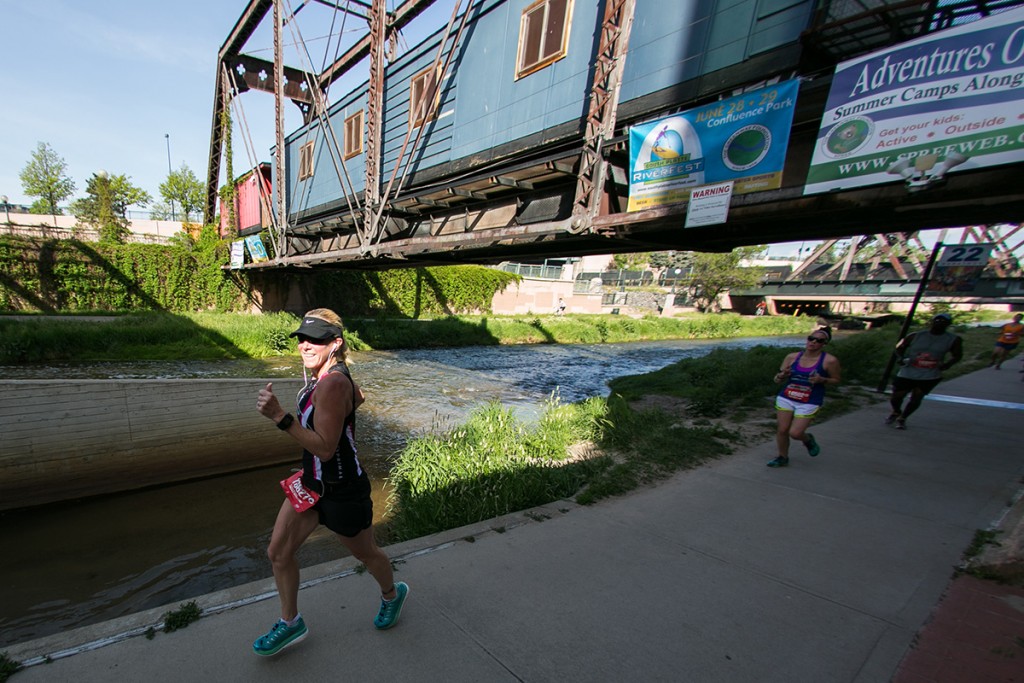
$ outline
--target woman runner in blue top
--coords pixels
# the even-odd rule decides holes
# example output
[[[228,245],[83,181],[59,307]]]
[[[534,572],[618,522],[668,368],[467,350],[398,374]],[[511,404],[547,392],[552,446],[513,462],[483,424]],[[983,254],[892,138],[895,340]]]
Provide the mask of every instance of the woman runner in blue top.
[[[777,429],[776,440],[779,455],[767,463],[768,467],[783,467],[789,464],[789,448],[791,439],[801,441],[807,449],[810,456],[815,458],[821,451],[813,435],[806,431],[813,417],[823,403],[826,384],[838,384],[840,380],[840,364],[835,356],[824,351],[824,346],[831,341],[831,328],[824,327],[815,330],[808,336],[804,351],[789,353],[784,360],[773,381],[784,384],[776,398]]]
[[[269,383],[258,393],[257,410],[303,447],[303,469],[299,491],[304,499],[310,490],[319,497],[312,506],[301,511],[286,497],[279,510],[268,549],[281,606],[281,616],[268,633],[256,640],[253,647],[256,654],[264,656],[274,655],[305,637],[307,629],[298,610],[299,566],[295,553],[320,523],[332,530],[357,560],[361,561],[380,586],[382,600],[374,625],[379,629],[387,629],[396,624],[409,588],[404,582],[395,583],[390,559],[376,544],[372,524],[373,514],[370,482],[357,457],[355,445],[355,410],[365,399],[347,369],[348,353],[340,317],[331,310],[320,308],[306,313],[299,328],[289,336],[298,337],[298,348],[304,367],[313,376],[298,396],[297,419],[282,408]]]

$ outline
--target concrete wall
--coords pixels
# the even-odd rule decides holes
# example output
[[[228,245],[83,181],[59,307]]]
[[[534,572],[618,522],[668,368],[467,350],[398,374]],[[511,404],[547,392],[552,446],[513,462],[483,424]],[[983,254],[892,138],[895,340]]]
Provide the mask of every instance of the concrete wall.
[[[300,449],[255,410],[256,395],[268,380],[259,379],[180,380],[2,380],[0,388],[0,511],[99,494],[105,494],[253,468],[297,459]],[[301,380],[273,379],[275,392],[290,399],[301,386]]]
[[[496,294],[492,300],[492,312],[501,315],[532,314],[554,314],[560,297],[566,302],[566,313],[601,313],[601,292],[581,294],[574,293],[574,282],[570,280],[529,279],[525,277],[519,284],[511,284],[503,291]]]
[[[25,237],[59,238],[66,239],[77,236],[81,239],[90,240],[98,239],[96,231],[83,229],[74,234],[77,220],[74,216],[60,216],[9,212],[0,215],[0,233]],[[182,230],[182,221],[134,219],[129,221],[129,230],[133,233],[130,241],[164,243],[172,236]]]

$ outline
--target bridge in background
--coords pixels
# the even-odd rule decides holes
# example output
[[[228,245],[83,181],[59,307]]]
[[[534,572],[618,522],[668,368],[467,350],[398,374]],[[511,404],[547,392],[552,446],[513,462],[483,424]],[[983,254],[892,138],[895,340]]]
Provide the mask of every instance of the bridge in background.
[[[1024,227],[1017,225],[1002,225],[992,227],[980,226],[954,231],[935,231],[926,234],[927,244],[919,233],[893,233],[821,242],[803,261],[754,263],[764,269],[760,282],[753,288],[730,290],[730,308],[744,314],[753,314],[758,303],[766,300],[772,313],[782,314],[805,313],[859,315],[868,316],[906,309],[916,296],[923,275],[936,244],[948,246],[982,244],[991,248],[989,260],[981,278],[970,292],[926,293],[922,300],[924,304],[950,304],[961,308],[989,305],[997,302],[1014,310],[1024,310]],[[666,292],[689,284],[693,275],[685,265],[657,273],[653,271],[607,271],[576,274],[576,293],[593,292],[600,279],[600,289],[606,292],[606,308],[622,302],[623,292],[659,286]],[[534,271],[521,267],[515,271],[536,277],[559,279],[560,269],[533,265]],[[674,305],[681,308],[688,305],[685,294],[675,294]]]
[[[272,189],[260,187],[263,221],[255,231],[268,227],[272,240],[270,261],[245,265],[252,269],[325,267],[366,269],[534,259],[542,257],[669,250],[726,251],[745,245],[916,232],[923,229],[1016,223],[1024,213],[1020,163],[950,174],[942,185],[911,194],[902,182],[806,196],[803,189],[836,62],[954,25],[965,19],[1020,4],[1018,0],[883,1],[869,3],[795,1],[785,12],[757,18],[784,28],[798,26],[789,15],[806,10],[807,19],[771,49],[626,103],[619,102],[624,64],[642,58],[629,47],[636,11],[662,11],[664,4],[639,0],[603,0],[593,44],[582,117],[473,157],[455,160],[436,171],[413,172],[409,183],[392,188],[381,173],[427,155],[431,132],[409,130],[400,150],[382,138],[386,72],[401,67],[401,59],[385,65],[399,32],[434,5],[436,0],[407,0],[388,13],[384,1],[321,4],[365,21],[366,31],[321,72],[285,66],[282,45],[300,10],[286,14],[284,0],[251,0],[220,52],[212,128],[206,220],[213,220],[227,128],[224,115],[246,89],[274,93],[278,119]],[[628,125],[696,106],[793,76],[801,79],[781,188],[733,196],[727,223],[684,230],[688,202],[629,212],[625,208],[628,198]],[[364,64],[368,69],[363,191],[307,211],[286,203],[301,185],[303,159],[296,147],[290,156],[281,111],[289,99],[303,110],[307,130],[329,139],[333,134],[327,97],[330,84]],[[436,79],[419,86],[440,100],[441,83],[457,77],[460,61],[453,46],[465,39],[466,17],[489,13],[502,0],[456,2],[449,25],[437,34]],[[273,63],[241,53],[249,38],[272,11],[275,50]],[[775,284],[781,297],[795,287],[809,293],[811,286],[792,279]],[[856,276],[849,263],[836,272],[840,284]],[[913,280],[902,264],[889,261],[902,280]],[[305,13],[317,3],[298,3]],[[574,40],[588,34],[574,29]]]

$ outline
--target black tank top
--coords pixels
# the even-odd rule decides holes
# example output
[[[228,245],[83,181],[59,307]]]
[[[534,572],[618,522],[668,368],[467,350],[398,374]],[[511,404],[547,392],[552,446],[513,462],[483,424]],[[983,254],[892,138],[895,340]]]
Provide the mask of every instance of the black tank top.
[[[351,484],[364,479],[368,484],[368,478],[358,459],[355,441],[355,426],[356,394],[355,385],[350,372],[344,363],[337,363],[327,372],[340,372],[346,375],[352,386],[352,411],[346,416],[342,432],[332,458],[323,462],[307,450],[303,449],[303,478],[304,482],[317,481],[330,485]],[[314,407],[312,403],[312,397],[318,381],[314,379],[299,392],[297,399],[297,411],[301,425],[309,430],[314,428]]]

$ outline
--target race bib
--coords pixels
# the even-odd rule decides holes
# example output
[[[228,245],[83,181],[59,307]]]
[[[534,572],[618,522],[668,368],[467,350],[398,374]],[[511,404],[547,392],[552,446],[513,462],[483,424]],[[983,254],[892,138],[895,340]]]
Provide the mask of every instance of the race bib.
[[[793,384],[788,384],[783,391],[783,396],[795,402],[807,402],[811,393],[811,387],[805,385]]]
[[[318,500],[320,496],[316,493],[305,488],[302,483],[301,478],[303,473],[301,471],[296,473],[287,479],[281,481],[280,484],[293,507],[298,512],[302,512],[312,507]]]
[[[924,369],[933,369],[939,367],[939,360],[927,354],[921,354],[912,359],[911,366],[914,367]]]

